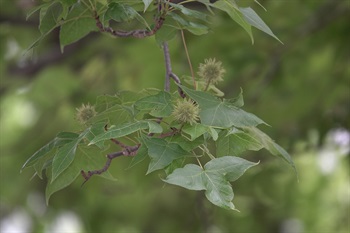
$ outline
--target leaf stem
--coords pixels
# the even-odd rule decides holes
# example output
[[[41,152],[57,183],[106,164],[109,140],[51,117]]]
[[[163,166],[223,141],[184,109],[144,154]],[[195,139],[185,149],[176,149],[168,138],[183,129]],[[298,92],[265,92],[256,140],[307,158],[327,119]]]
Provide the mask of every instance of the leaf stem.
[[[186,43],[185,39],[184,32],[185,31],[181,30],[181,34],[183,43],[185,50],[186,55],[190,69],[193,82],[193,83],[194,90],[198,89],[195,87],[197,86],[196,83],[193,70],[192,64],[190,59],[189,54]]]

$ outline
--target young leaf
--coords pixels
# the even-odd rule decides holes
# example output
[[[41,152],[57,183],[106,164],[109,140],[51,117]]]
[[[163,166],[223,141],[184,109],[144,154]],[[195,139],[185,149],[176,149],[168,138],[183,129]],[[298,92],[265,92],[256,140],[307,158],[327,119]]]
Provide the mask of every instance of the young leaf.
[[[190,190],[206,190],[205,194],[208,200],[219,207],[235,210],[235,208],[232,202],[234,195],[230,182],[234,181],[244,174],[245,170],[257,164],[237,157],[226,156],[226,157],[217,158],[210,161],[202,168],[197,165],[189,164],[182,168],[177,169],[171,174],[166,177],[165,182],[183,187]]]
[[[58,191],[71,184],[75,180],[82,170],[86,171],[99,169],[104,166],[106,160],[105,156],[101,151],[101,150],[96,147],[87,147],[79,145],[74,160],[64,172],[59,176],[55,179],[53,179],[52,174],[49,169],[47,173],[48,177],[48,184],[46,188],[46,202],[48,203],[50,196],[54,193]],[[100,175],[101,177],[112,180],[115,180],[108,170]]]
[[[98,135],[92,140],[90,141],[89,145],[96,144],[96,143],[114,138],[119,138],[133,133],[142,129],[147,129],[149,126],[148,122],[142,121],[139,122],[127,123],[115,126],[112,127],[102,133]]]
[[[96,23],[94,19],[88,9],[84,5],[79,2],[74,5],[68,15],[64,23],[61,27],[59,36],[60,38],[61,49],[63,50],[65,46],[75,42],[82,38],[92,31],[97,31]]]
[[[217,156],[227,156],[231,155],[234,156],[238,156],[243,152],[247,150],[250,150],[257,151],[263,148],[264,146],[257,140],[249,134],[245,132],[235,128],[232,128],[225,136],[226,132],[225,131],[221,132],[220,135],[219,139],[217,142]]]
[[[216,97],[209,94],[205,92],[192,90],[183,86],[180,87],[194,100],[199,104],[200,110],[200,115],[201,123],[205,125],[210,126],[221,128],[229,128],[233,126],[238,127],[251,126],[255,126],[259,124],[266,123],[256,116],[250,113],[246,112],[241,109],[236,107],[226,100],[222,101]]]
[[[144,142],[148,149],[148,153],[151,159],[147,173],[148,174],[156,170],[162,169],[163,168],[170,164],[173,160],[187,156],[189,153],[183,149],[178,144],[171,142],[169,142],[163,139],[159,138],[146,138],[145,137]]]
[[[256,13],[252,8],[248,7],[249,8],[239,8],[243,15],[246,21],[251,25],[264,32],[269,35],[273,37],[281,43],[283,44],[271,30],[264,22]]]
[[[162,91],[161,90],[158,94],[145,97],[135,102],[135,107],[139,110],[148,110],[150,115],[154,116],[155,117],[165,117],[170,116],[173,110],[173,108],[171,100],[171,96],[168,92]]]

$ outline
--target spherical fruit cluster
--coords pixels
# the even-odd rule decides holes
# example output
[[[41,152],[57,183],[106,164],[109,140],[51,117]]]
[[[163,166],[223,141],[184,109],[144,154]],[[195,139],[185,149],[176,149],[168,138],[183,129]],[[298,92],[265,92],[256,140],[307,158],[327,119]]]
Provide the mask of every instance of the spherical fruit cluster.
[[[80,123],[84,125],[85,124],[89,121],[88,120],[95,116],[96,116],[97,112],[95,111],[95,107],[89,104],[85,105],[83,103],[81,107],[76,109],[77,111],[76,118]]]
[[[199,67],[199,70],[197,74],[207,82],[205,83],[211,84],[215,84],[219,82],[219,81],[223,81],[223,76],[226,71],[225,70],[222,66],[222,63],[219,61],[216,62],[215,58],[213,59],[209,58],[211,59],[205,59],[205,63],[203,64],[201,63]]]
[[[190,123],[191,125],[199,120],[199,108],[197,104],[196,104],[191,100],[185,99],[181,99],[183,100],[178,100],[175,106],[174,110],[172,114],[174,116],[175,120],[181,123]]]

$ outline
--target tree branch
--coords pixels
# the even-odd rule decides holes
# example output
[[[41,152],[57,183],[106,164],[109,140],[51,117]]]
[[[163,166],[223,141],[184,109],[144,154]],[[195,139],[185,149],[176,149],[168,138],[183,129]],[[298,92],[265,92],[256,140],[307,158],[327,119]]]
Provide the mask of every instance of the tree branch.
[[[96,22],[96,26],[97,26],[100,32],[106,32],[110,34],[115,37],[128,37],[143,38],[154,35],[162,26],[164,22],[165,18],[162,16],[157,17],[155,21],[154,27],[150,30],[144,29],[138,29],[129,31],[117,30],[112,29],[114,28],[109,27],[105,27],[100,20],[96,12],[95,18]]]
[[[170,89],[170,78],[172,78],[178,86],[178,89],[179,95],[183,98],[187,97],[179,85],[181,85],[181,81],[180,80],[176,74],[172,72],[171,62],[169,50],[167,42],[163,42],[163,48],[165,64],[166,71],[165,84],[165,91],[169,91]]]

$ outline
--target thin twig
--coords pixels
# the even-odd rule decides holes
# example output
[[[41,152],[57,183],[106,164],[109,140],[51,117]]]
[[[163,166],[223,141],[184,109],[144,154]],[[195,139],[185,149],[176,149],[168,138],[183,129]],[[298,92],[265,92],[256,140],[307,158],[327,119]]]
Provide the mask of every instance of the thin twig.
[[[140,144],[133,146],[128,146],[123,150],[118,152],[112,153],[107,155],[107,160],[103,168],[96,170],[88,171],[86,172],[82,170],[81,173],[81,174],[85,180],[82,185],[83,185],[94,175],[99,175],[107,171],[110,166],[113,159],[122,156],[135,156],[137,153],[138,148],[139,150]]]

